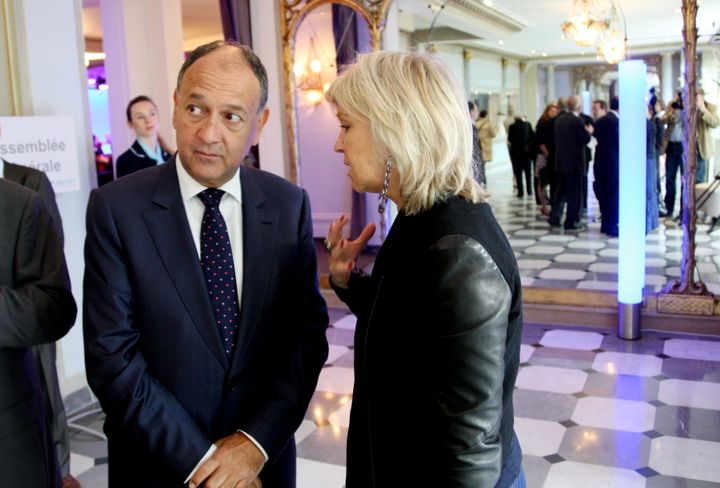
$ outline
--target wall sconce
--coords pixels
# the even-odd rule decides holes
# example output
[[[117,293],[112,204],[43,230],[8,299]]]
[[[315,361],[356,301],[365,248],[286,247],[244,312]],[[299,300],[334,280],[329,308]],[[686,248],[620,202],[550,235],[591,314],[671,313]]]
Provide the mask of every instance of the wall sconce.
[[[297,84],[298,88],[305,91],[308,103],[315,105],[321,104],[326,87],[322,81],[322,64],[317,55],[314,38],[310,37],[310,47],[308,53],[308,57],[309,61],[304,65],[296,65],[295,70],[296,77],[301,81]]]

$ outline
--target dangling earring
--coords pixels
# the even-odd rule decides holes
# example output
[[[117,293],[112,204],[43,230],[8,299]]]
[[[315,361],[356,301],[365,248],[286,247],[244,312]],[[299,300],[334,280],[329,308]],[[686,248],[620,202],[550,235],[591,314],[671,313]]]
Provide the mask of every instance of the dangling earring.
[[[378,205],[378,213],[383,214],[385,210],[388,197],[388,192],[390,176],[392,156],[388,156],[386,160],[386,168],[383,182],[383,186],[382,190],[380,194]]]

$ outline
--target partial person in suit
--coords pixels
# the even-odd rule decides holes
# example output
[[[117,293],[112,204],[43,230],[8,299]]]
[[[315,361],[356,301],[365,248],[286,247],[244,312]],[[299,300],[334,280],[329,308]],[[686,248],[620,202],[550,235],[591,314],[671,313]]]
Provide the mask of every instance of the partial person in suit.
[[[326,241],[332,287],[358,318],[355,339],[355,377],[347,449],[347,488],[387,487],[524,488],[521,449],[514,432],[512,395],[519,364],[522,317],[520,276],[512,249],[485,199],[487,194],[473,178],[471,127],[463,90],[448,66],[430,56],[406,52],[380,52],[364,55],[332,84],[325,96],[335,106],[341,129],[334,148],[343,155],[354,190],[380,194],[380,211],[389,197],[400,210],[368,276],[354,269],[359,253],[375,230],[371,223],[352,242],[343,237],[346,216],[331,224]]]
[[[530,150],[530,146],[534,137],[534,132],[530,123],[524,120],[522,116],[516,116],[514,122],[509,127],[507,135],[507,142],[509,149],[509,153],[517,188],[517,197],[524,197],[523,184],[523,173],[525,177],[525,190],[528,195],[532,195],[532,164]]]
[[[582,230],[586,227],[580,222],[582,176],[586,175],[587,167],[585,159],[585,148],[590,139],[592,131],[592,126],[585,125],[585,121],[580,117],[581,101],[580,96],[570,96],[567,102],[568,111],[557,116],[554,123],[555,159],[555,171],[558,184],[558,190],[552,206],[549,224],[554,227],[560,226],[560,222],[567,203],[567,211],[564,222],[564,229],[577,231]]]
[[[56,364],[56,347],[54,343],[36,345],[31,348],[36,360],[41,379],[48,423],[50,427],[63,481],[63,488],[76,488],[80,486],[76,479],[70,474],[70,452],[66,413],[59,385]],[[11,163],[0,159],[0,178],[5,178],[24,186],[38,193],[51,217],[53,223],[60,240],[61,250],[64,245],[62,222],[51,183],[44,172],[25,166]]]
[[[267,72],[252,50],[232,41],[218,41],[195,48],[181,68],[174,97],[173,125],[176,130],[178,154],[167,163],[125,177],[91,192],[87,216],[84,328],[88,380],[107,415],[104,429],[108,437],[110,487],[132,487],[231,486],[295,487],[296,456],[293,435],[303,418],[327,354],[327,309],[318,289],[317,264],[307,192],[276,176],[240,164],[252,145],[257,144],[267,117]]]
[[[0,182],[0,289],[0,479],[5,487],[60,487],[62,482],[50,428],[45,411],[42,380],[31,347],[53,342],[65,335],[75,321],[77,310],[72,294],[60,237],[49,212],[36,192],[3,178]]]
[[[609,236],[614,237],[618,236],[619,228],[619,121],[617,113],[619,102],[617,98],[613,98],[610,102],[610,111],[601,116],[595,121],[593,134],[597,141],[594,166],[595,190],[600,206],[601,214],[601,231]],[[603,111],[599,109],[599,116]]]
[[[159,120],[157,107],[152,99],[143,94],[132,99],[126,107],[126,114],[128,126],[136,133],[136,139],[130,148],[119,156],[117,160],[116,171],[117,179],[142,169],[162,164],[170,158],[170,154],[159,137]]]

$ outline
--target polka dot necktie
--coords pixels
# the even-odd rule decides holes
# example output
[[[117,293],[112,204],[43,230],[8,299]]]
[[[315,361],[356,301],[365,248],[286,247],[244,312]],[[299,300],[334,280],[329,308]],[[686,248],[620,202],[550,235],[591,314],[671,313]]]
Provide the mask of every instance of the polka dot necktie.
[[[225,192],[219,189],[209,188],[199,193],[198,196],[205,206],[202,222],[200,241],[201,247],[201,264],[204,274],[211,304],[226,355],[229,357],[235,344],[238,326],[238,298],[232,252],[225,220],[220,212],[219,205]]]

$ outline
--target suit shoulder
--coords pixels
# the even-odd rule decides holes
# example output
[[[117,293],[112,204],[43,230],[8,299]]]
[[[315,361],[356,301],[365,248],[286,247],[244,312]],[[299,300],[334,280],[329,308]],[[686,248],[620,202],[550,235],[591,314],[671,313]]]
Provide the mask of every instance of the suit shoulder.
[[[26,200],[37,194],[33,190],[9,179],[5,178],[0,178],[0,194],[3,200],[8,201]]]
[[[162,171],[167,169],[164,164],[126,175],[98,188],[92,191],[100,193],[111,199],[115,198],[126,199],[131,197],[131,195],[146,195],[151,194],[157,184],[158,179]]]

